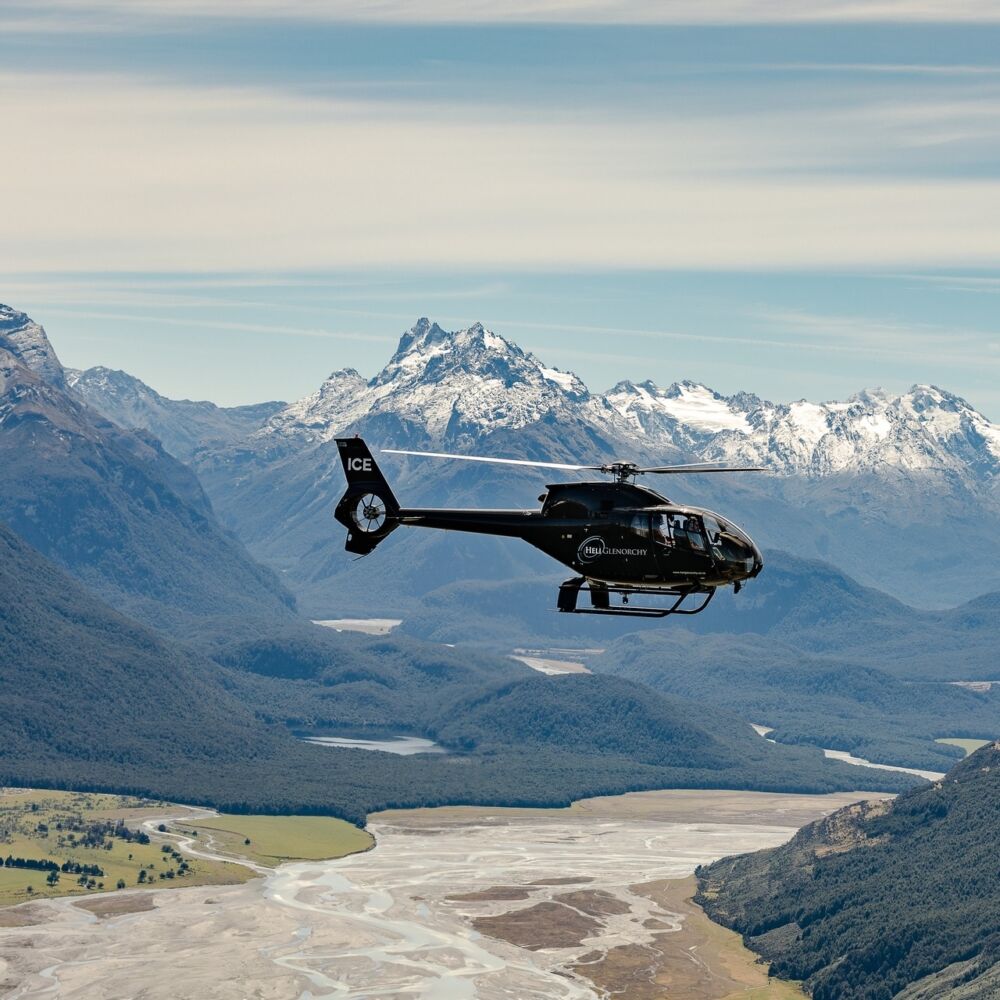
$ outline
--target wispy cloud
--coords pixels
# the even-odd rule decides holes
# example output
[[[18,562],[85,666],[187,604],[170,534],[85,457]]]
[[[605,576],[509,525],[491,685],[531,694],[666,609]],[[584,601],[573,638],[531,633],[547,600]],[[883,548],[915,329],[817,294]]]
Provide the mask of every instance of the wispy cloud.
[[[789,336],[788,345],[800,350],[815,350],[836,353],[849,353],[877,358],[942,365],[988,363],[991,367],[999,358],[983,358],[983,351],[1000,336],[997,331],[970,329],[958,325],[952,326],[856,315],[822,314],[799,310],[760,308],[751,313],[759,322],[759,328],[786,332]]]
[[[51,20],[53,12],[63,13],[85,26],[87,17],[102,17],[108,21],[132,21],[143,18],[299,18],[311,20],[413,24],[492,23],[593,24],[732,24],[916,22],[1000,22],[1000,11],[992,0],[780,0],[610,0],[512,0],[500,4],[492,0],[273,0],[38,0],[30,17],[26,5],[11,21]]]
[[[981,356],[982,350],[1000,336],[996,332],[963,329],[861,316],[821,314],[783,309],[764,308],[749,313],[758,323],[758,332],[726,333],[619,325],[537,322],[530,320],[496,318],[492,321],[498,330],[526,330],[532,343],[544,346],[547,334],[574,334],[592,342],[594,335],[619,342],[637,339],[662,343],[688,343],[780,353],[849,355],[891,361],[941,362],[942,345],[947,345],[950,360],[955,363],[976,362]],[[563,337],[548,342],[565,355],[593,361],[649,357],[648,351],[622,354],[567,348]],[[988,358],[989,365],[1000,359]]]
[[[982,294],[1000,294],[1000,277],[973,276],[956,274],[947,275],[904,274],[894,276],[906,281],[919,284],[931,284],[946,290]]]
[[[925,179],[844,171],[878,135],[904,148],[932,123],[957,117],[974,132],[1000,128],[1000,99],[873,105],[830,113],[830,137],[817,135],[806,112],[759,116],[662,114],[619,119],[603,111],[540,109],[519,119],[507,110],[319,98],[260,89],[153,86],[129,77],[101,78],[8,74],[0,76],[0,109],[8,135],[17,136],[18,153],[4,158],[5,229],[0,268],[5,273],[94,269],[164,271],[316,270],[378,266],[417,268],[701,267],[980,266],[1000,262],[994,220],[1000,213],[1000,179]]]
[[[777,63],[757,63],[745,64],[748,70],[779,72],[858,74],[946,77],[991,77],[1000,75],[1000,66],[993,64],[915,63],[883,63],[861,62],[849,63],[827,62],[781,62]]]
[[[157,315],[152,313],[142,314],[107,311],[65,309],[59,307],[46,310],[52,315],[86,319],[98,319],[121,322],[172,326],[206,330],[215,330],[236,333],[289,336],[348,341],[396,343],[397,338],[371,334],[366,332],[334,330],[292,326],[281,324],[265,324],[214,320],[202,317],[190,318]]]

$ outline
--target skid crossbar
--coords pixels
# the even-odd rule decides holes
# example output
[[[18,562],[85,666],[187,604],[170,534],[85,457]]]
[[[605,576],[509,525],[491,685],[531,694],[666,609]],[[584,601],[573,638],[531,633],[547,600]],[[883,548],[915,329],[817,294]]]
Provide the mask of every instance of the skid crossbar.
[[[627,617],[661,618],[673,615],[694,615],[704,610],[712,600],[716,588],[691,588],[664,590],[637,587],[605,586],[591,586],[582,576],[565,581],[559,588],[557,611],[565,613],[608,615]],[[668,607],[627,606],[629,597],[637,594],[673,597],[675,602]],[[590,594],[592,608],[577,608],[578,596],[583,589]],[[704,599],[698,606],[691,608],[682,607],[685,600],[700,594]],[[610,594],[622,594],[623,606],[611,607]]]

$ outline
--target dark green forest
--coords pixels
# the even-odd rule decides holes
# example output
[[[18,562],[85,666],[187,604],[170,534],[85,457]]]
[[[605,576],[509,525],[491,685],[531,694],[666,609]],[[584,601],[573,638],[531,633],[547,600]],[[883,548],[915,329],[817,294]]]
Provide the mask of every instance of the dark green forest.
[[[272,571],[252,561],[240,542],[221,528],[195,474],[165,451],[159,441],[145,432],[127,430],[107,420],[58,385],[48,383],[26,368],[11,368],[0,403],[2,430],[0,434],[0,520],[114,607],[151,626],[181,635],[205,616],[292,618],[294,601]]]
[[[961,981],[972,983],[1000,959],[1000,856],[996,843],[996,826],[1000,808],[1000,744],[992,743],[957,765],[940,784],[912,789],[891,803],[851,806],[801,830],[786,846],[713,863],[698,870],[699,902],[714,919],[743,933],[749,946],[767,958],[775,975],[805,981],[815,1000],[888,1000],[907,987],[954,963],[967,963]],[[929,996],[945,996],[944,987],[931,985]],[[961,996],[994,995],[971,990]]]
[[[719,706],[775,730],[770,737],[782,742],[843,749],[875,762],[946,771],[963,755],[958,748],[934,743],[939,737],[995,738],[1000,732],[1000,688],[979,692],[947,683],[906,680],[875,667],[832,654],[810,654],[772,638],[755,635],[697,635],[681,627],[657,633],[639,633],[613,642],[602,656],[589,660],[590,669],[640,681],[657,690]]]
[[[670,634],[679,629],[720,640],[758,640],[754,647],[764,666],[772,648],[779,659],[789,647],[809,656],[832,657],[844,663],[870,667],[901,679],[943,682],[998,678],[1000,638],[1000,593],[986,594],[950,610],[923,610],[910,607],[878,590],[863,586],[832,565],[778,550],[766,551],[764,572],[738,595],[727,589],[719,592],[705,613],[665,627],[661,622],[587,620],[553,613],[556,581],[498,576],[488,581],[448,581],[426,595],[419,612],[404,624],[405,631],[441,642],[465,642],[473,635],[485,644],[604,646],[628,634]]]
[[[872,772],[824,760],[818,750],[774,746],[756,738],[745,722],[614,678],[541,678],[520,664],[411,640],[340,636],[303,623],[265,639],[201,638],[214,649],[214,661],[111,610],[6,528],[0,527],[0,726],[6,737],[0,749],[0,783],[146,794],[234,811],[329,813],[360,823],[375,808],[442,804],[565,805],[577,797],[662,787],[715,787],[818,792],[858,788],[901,789],[913,783],[907,776]],[[288,731],[292,724],[371,732],[405,731],[437,738],[456,753],[403,758],[358,750],[333,750],[299,742]]]

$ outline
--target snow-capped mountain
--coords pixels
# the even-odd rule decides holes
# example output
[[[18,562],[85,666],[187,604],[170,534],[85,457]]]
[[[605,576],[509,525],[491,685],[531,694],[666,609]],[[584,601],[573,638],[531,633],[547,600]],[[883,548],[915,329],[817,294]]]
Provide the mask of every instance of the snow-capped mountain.
[[[64,384],[64,370],[42,327],[25,314],[7,305],[0,304],[0,351],[5,351],[14,357],[18,362],[50,384],[60,386]]]
[[[245,437],[257,429],[274,413],[286,406],[284,402],[269,402],[237,407],[220,407],[209,401],[173,400],[161,395],[139,379],[123,371],[98,366],[82,371],[66,369],[66,380],[71,389],[87,403],[121,426],[152,432],[175,458],[187,461],[203,448],[220,448]]]
[[[500,428],[517,429],[533,423],[555,410],[588,402],[590,395],[585,385],[573,374],[546,367],[532,355],[477,323],[464,330],[448,332],[423,317],[403,337],[386,367],[370,381],[353,369],[336,370],[313,394],[278,412],[256,436],[295,436],[314,443],[328,440],[362,418],[388,414],[420,425],[432,439],[457,443]]]
[[[604,395],[592,394],[576,375],[545,366],[539,359],[479,324],[451,333],[423,318],[403,338],[387,366],[370,381],[351,368],[335,372],[313,394],[276,413],[252,438],[258,445],[274,439],[294,439],[302,446],[324,442],[358,423],[388,414],[419,429],[428,442],[460,449],[499,429],[518,430],[547,418],[579,420],[622,449],[667,457],[680,453],[708,461],[762,464],[781,474],[810,476],[895,470],[938,472],[956,471],[982,480],[1000,474],[1000,429],[958,396],[933,386],[916,386],[901,396],[870,389],[841,402],[775,404],[746,392],[726,397],[701,384],[683,381],[662,389],[650,381],[620,383]]]
[[[724,397],[705,386],[685,381],[663,389],[648,381],[641,384],[620,383],[605,398],[629,424],[634,434],[652,443],[670,441],[709,461],[762,464],[777,472],[814,476],[848,472],[879,472],[893,469],[924,472],[965,471],[977,477],[991,477],[1000,472],[1000,429],[960,397],[934,386],[919,385],[898,396],[877,389],[860,392],[844,402],[774,404],[747,393]]]

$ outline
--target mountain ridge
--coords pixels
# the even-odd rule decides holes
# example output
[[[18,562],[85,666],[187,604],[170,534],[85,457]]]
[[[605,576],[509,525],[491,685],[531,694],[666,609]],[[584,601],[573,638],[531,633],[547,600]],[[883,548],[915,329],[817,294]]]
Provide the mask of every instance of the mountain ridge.
[[[187,452],[221,520],[263,561],[280,571],[316,618],[357,592],[356,578],[327,515],[338,500],[342,477],[333,437],[360,432],[376,446],[594,464],[626,457],[649,465],[709,461],[767,466],[775,475],[670,479],[674,499],[720,510],[741,523],[759,543],[832,562],[863,583],[923,607],[947,607],[1000,587],[1000,428],[955,394],[921,385],[902,395],[864,389],[845,402],[774,404],[748,391],[725,396],[689,379],[662,389],[650,381],[620,382],[604,395],[591,393],[575,375],[557,370],[478,323],[451,333],[424,317],[402,335],[391,360],[371,379],[348,367],[333,371],[318,389],[194,453]],[[426,505],[529,505],[552,476],[540,472],[389,459],[385,470],[402,498]],[[406,546],[407,557],[443,565],[468,565],[468,574],[495,564],[518,576],[545,574],[547,563],[529,553],[515,553],[501,540],[443,538]],[[141,424],[167,439],[185,415],[169,400],[160,416],[132,416],[96,390],[87,399],[114,419]],[[426,590],[418,579],[414,586],[390,583],[393,596],[405,605]]]
[[[293,599],[270,570],[251,561],[241,544],[217,523],[212,506],[194,472],[166,452],[157,438],[144,431],[124,428],[92,409],[70,390],[43,328],[17,313],[17,329],[6,332],[0,360],[0,518],[34,547],[117,607],[152,625],[184,631],[195,617],[249,613],[278,619],[290,615]]]
[[[477,322],[466,329],[448,332],[423,317],[401,339],[395,354],[381,371],[367,381],[354,368],[334,372],[318,391],[277,412],[254,436],[309,434],[313,443],[341,433],[363,418],[389,412],[423,425],[432,443],[463,444],[501,428],[521,428],[553,412],[569,409],[604,434],[663,454],[683,449],[705,460],[768,464],[772,471],[810,476],[893,467],[911,470],[955,469],[955,455],[992,477],[1000,473],[1000,425],[993,424],[961,397],[932,385],[915,384],[907,393],[893,394],[880,389],[862,389],[844,401],[773,403],[745,390],[727,397],[702,384],[685,379],[662,389],[649,379],[642,382],[622,381],[605,393],[592,393],[575,374],[546,367],[539,359]]]
[[[1000,428],[961,397],[935,385],[915,383],[906,393],[891,393],[879,388],[863,388],[844,400],[771,402],[746,389],[727,396],[693,380],[679,380],[663,388],[651,380],[622,380],[604,393],[593,392],[573,373],[546,366],[536,356],[477,322],[462,330],[447,331],[424,316],[400,336],[399,345],[386,365],[369,379],[351,367],[334,370],[313,393],[285,405],[273,402],[256,405],[275,408],[256,429],[247,424],[247,435],[259,442],[297,436],[311,444],[326,441],[364,419],[390,413],[423,426],[429,443],[467,444],[500,428],[520,428],[567,407],[604,434],[662,454],[682,450],[708,461],[768,462],[773,472],[811,476],[894,468],[932,472],[958,468],[955,457],[991,478],[1000,473]],[[100,408],[115,405],[108,397],[121,388],[90,384],[115,372],[100,367],[69,373],[69,382]],[[190,400],[167,400],[146,386],[159,403],[194,406]],[[133,386],[145,385],[129,376]]]
[[[203,449],[224,447],[246,437],[287,404],[278,400],[234,407],[221,407],[209,401],[170,400],[128,372],[97,366],[82,371],[66,369],[66,383],[83,401],[121,426],[149,432],[160,440],[168,452],[186,463]]]
[[[1000,857],[995,849],[995,818],[1000,798],[1000,743],[993,742],[954,766],[943,780],[902,794],[893,802],[857,803],[803,828],[786,845],[752,854],[724,859],[698,869],[699,893],[696,899],[714,920],[742,933],[749,946],[770,962],[771,974],[802,981],[814,1000],[882,1000],[887,997],[968,1000],[994,996],[1000,965]]]

